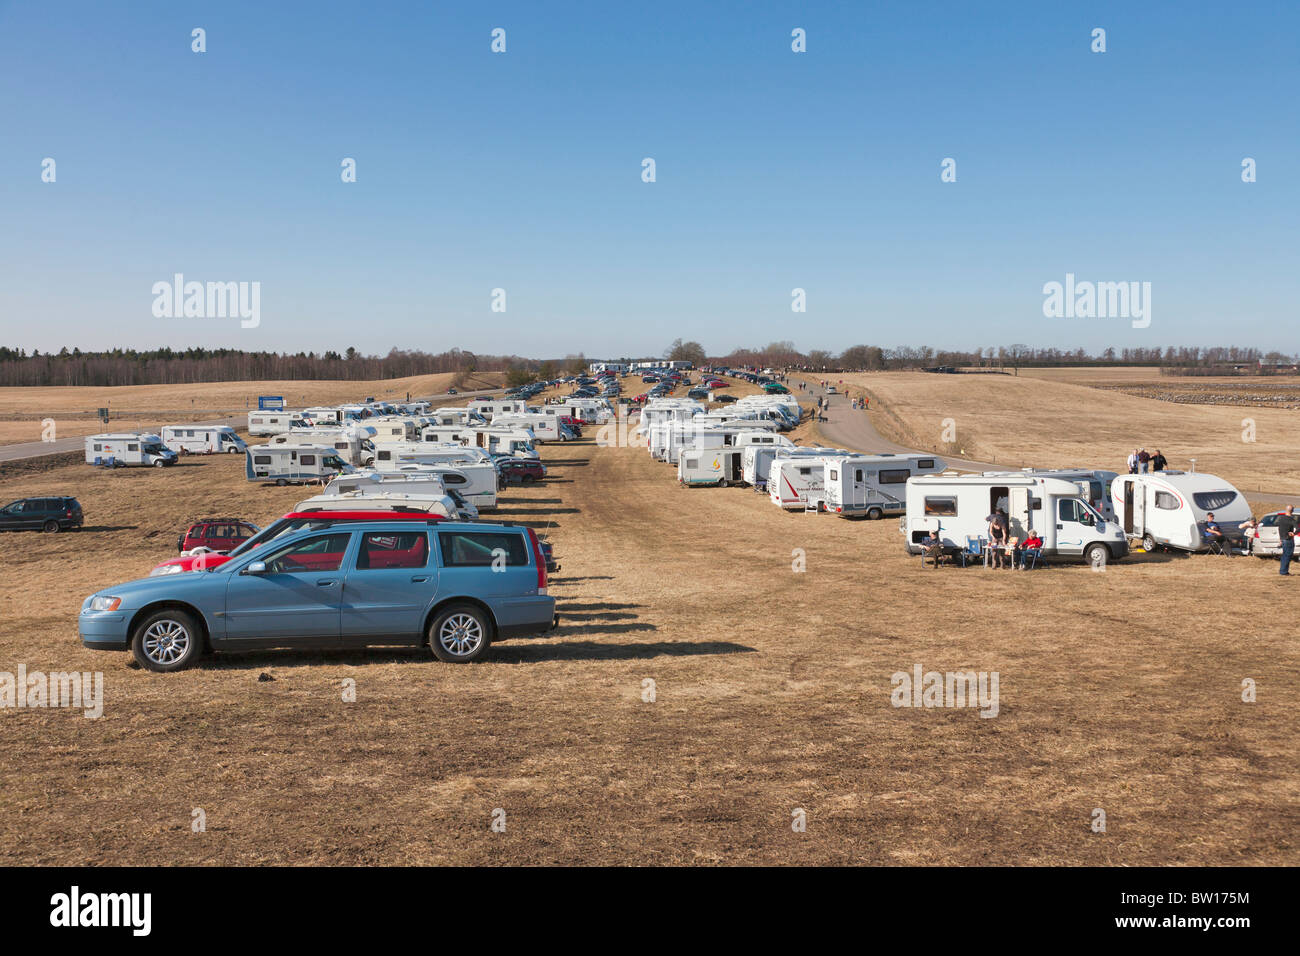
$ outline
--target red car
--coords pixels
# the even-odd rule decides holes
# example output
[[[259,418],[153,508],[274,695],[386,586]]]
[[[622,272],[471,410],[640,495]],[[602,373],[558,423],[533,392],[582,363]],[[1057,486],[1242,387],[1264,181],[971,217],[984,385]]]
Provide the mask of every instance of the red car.
[[[422,521],[441,520],[438,516],[425,512],[374,509],[353,511],[323,511],[291,512],[260,531],[227,553],[207,552],[196,555],[178,557],[162,562],[151,571],[149,576],[155,576],[212,569],[221,565],[237,555],[247,552],[283,534],[309,526],[323,528],[341,522],[364,520],[415,520]]]
[[[186,532],[178,537],[178,551],[183,552],[202,547],[212,552],[223,553],[229,552],[259,532],[260,528],[252,523],[232,518],[206,518],[192,524]]]
[[[571,416],[561,416],[559,420],[563,424],[573,430],[576,436],[580,439],[582,428],[586,423],[581,419]]]
[[[729,387],[729,383],[723,381],[719,379],[712,379],[705,383],[706,386],[712,389]]]

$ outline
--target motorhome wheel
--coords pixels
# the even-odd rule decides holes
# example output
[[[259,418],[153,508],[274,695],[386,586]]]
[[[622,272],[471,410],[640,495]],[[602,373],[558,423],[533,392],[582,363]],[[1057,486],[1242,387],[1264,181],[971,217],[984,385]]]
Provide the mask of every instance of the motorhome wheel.
[[[877,507],[871,507],[865,516],[870,520],[877,520],[883,518],[883,510]]]
[[[1105,544],[1099,543],[1092,543],[1084,552],[1085,559],[1088,564],[1095,569],[1104,568],[1108,562],[1109,556],[1109,550]]]

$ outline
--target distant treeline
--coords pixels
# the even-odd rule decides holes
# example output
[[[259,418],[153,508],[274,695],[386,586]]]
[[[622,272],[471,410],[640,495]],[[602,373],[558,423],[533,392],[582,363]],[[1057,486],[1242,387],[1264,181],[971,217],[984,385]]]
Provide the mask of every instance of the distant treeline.
[[[76,348],[45,354],[0,346],[0,386],[118,386],[252,380],[379,380],[427,374],[506,371],[512,383],[586,369],[587,361],[581,352],[559,359],[538,359],[509,355],[481,355],[455,348],[438,353],[392,349],[386,356],[364,356],[356,350],[288,353],[196,348],[84,352]],[[727,355],[708,357],[699,343],[676,340],[661,357],[739,366],[798,368],[814,370],[881,370],[944,366],[969,366],[998,369],[1079,366],[1155,366],[1171,374],[1230,374],[1246,367],[1291,367],[1296,357],[1252,348],[1220,347],[1109,348],[1095,355],[1081,349],[1033,348],[1019,344],[962,351],[906,346],[889,348],[859,344],[838,354],[821,350],[801,351],[790,342],[775,342],[761,348],[734,350]],[[649,356],[622,356],[627,361]]]
[[[363,356],[351,347],[345,352],[301,352],[296,354],[196,348],[177,350],[166,348],[150,350],[116,349],[104,352],[84,352],[75,348],[47,354],[0,346],[0,386],[118,386],[252,380],[376,380],[426,374],[498,371],[534,364],[529,360],[513,356],[480,355],[456,349],[435,354],[419,351],[393,350],[383,357]]]

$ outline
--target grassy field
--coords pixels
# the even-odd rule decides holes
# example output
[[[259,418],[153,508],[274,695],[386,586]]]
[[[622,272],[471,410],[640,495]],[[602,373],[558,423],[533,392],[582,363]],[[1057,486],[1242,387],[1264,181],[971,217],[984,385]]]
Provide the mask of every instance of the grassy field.
[[[104,428],[96,417],[97,408],[110,408],[112,430],[152,429],[172,421],[204,420],[238,414],[257,406],[258,395],[282,395],[290,409],[357,401],[369,395],[382,400],[404,399],[408,393],[414,397],[445,393],[455,375],[447,373],[375,381],[301,380],[270,382],[235,382],[137,386],[109,388],[69,387],[0,388],[0,444],[42,440],[42,420],[54,419],[59,438],[93,434]],[[488,372],[472,375],[461,391],[500,387],[505,379],[503,373]]]
[[[881,433],[907,446],[1012,466],[1087,466],[1124,472],[1126,456],[1136,446],[1162,450],[1173,469],[1187,469],[1194,456],[1197,470],[1221,475],[1243,491],[1300,494],[1300,446],[1296,442],[1300,413],[1286,409],[1187,404],[1134,396],[1118,391],[1076,384],[1063,378],[1032,375],[944,375],[902,372],[843,374],[843,382],[870,392],[873,422]],[[957,441],[946,444],[944,431],[954,427]]]
[[[66,710],[1,710],[0,862],[84,864],[622,864],[1296,864],[1300,812],[1293,690],[1300,678],[1294,627],[1284,610],[1299,594],[1266,561],[1139,555],[1099,572],[1067,565],[1022,574],[977,568],[926,570],[903,553],[896,521],[860,522],[782,512],[748,489],[684,489],[640,448],[602,448],[588,441],[543,447],[551,474],[541,487],[508,492],[495,516],[547,530],[564,569],[554,584],[563,626],[549,639],[502,643],[479,665],[443,666],[422,652],[266,652],[219,658],[168,677],[129,668],[127,654],[84,651],[76,638],[76,610],[88,592],[141,574],[174,552],[176,534],[191,519],[215,512],[269,522],[310,491],[248,485],[239,460],[194,457],[173,469],[104,471],[62,462],[0,466],[0,496],[73,493],[83,502],[88,526],[80,533],[4,535],[6,591],[0,609],[0,670],[103,670],[106,709],[97,721]],[[998,671],[1001,709],[988,720],[971,709],[893,708],[890,675],[923,669]],[[1244,678],[1258,682],[1258,703],[1241,702]],[[1106,810],[1107,832],[1091,832],[1094,808]],[[792,832],[793,810],[807,811],[807,833]],[[207,833],[190,831],[194,809],[206,812]],[[356,680],[356,703],[342,702],[344,679]],[[506,832],[491,831],[495,809],[506,811]]]

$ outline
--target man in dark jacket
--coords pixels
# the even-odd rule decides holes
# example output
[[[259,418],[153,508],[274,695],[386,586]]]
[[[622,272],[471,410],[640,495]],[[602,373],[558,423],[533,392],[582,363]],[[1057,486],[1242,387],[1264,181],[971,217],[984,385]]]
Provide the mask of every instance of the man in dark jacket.
[[[1167,459],[1163,455],[1158,448],[1150,460],[1151,467],[1154,472],[1160,472],[1164,470],[1167,465]]]
[[[1289,576],[1289,568],[1295,548],[1295,535],[1297,528],[1297,523],[1294,514],[1294,506],[1289,506],[1286,513],[1278,518],[1276,525],[1279,535],[1281,547],[1281,558],[1279,574]]]

